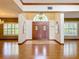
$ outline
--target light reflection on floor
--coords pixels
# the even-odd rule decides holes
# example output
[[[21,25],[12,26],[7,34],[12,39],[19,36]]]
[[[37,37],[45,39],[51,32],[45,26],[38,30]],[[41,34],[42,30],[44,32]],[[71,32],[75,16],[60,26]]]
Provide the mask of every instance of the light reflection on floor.
[[[0,46],[0,59],[18,59],[19,55],[19,49],[18,45],[17,40],[2,40],[1,42],[0,40],[1,45]]]
[[[64,56],[69,56],[69,57],[73,56],[73,57],[77,55],[77,46],[76,42],[71,42],[73,43],[65,43],[64,48]],[[74,53],[74,51],[75,51],[75,52]]]
[[[19,54],[18,44],[16,43],[4,43],[4,49],[3,47],[4,50],[3,51],[5,56],[9,56],[12,55],[10,56],[17,55]]]
[[[28,44],[24,44],[18,47],[18,43],[16,42],[4,42],[0,41],[0,45],[1,43],[0,48],[0,59],[79,59],[79,41],[77,40],[78,41],[75,40],[73,41],[69,41],[65,42],[64,46],[64,50],[63,51],[63,46],[58,44],[55,42],[53,43],[51,40],[51,44],[47,43],[46,40],[43,44],[43,42],[39,44],[37,43],[40,43],[35,41],[32,45],[32,43]]]
[[[20,51],[19,49],[20,59],[63,59],[63,45],[61,45],[54,41],[49,41],[51,42],[47,41],[41,41],[43,42],[36,40],[38,41],[33,40],[35,41],[27,41],[25,44],[19,46]],[[31,43],[29,44],[28,42],[29,42]]]
[[[64,58],[67,59],[79,59],[78,57],[79,55],[77,54],[79,54],[78,50],[79,42],[78,44],[79,41],[75,40],[66,40],[64,46]]]
[[[47,59],[46,56],[47,52],[46,54],[46,47],[45,46],[43,47],[41,52],[43,53],[38,52],[40,51],[39,50],[38,46],[35,46],[35,54],[34,59]]]

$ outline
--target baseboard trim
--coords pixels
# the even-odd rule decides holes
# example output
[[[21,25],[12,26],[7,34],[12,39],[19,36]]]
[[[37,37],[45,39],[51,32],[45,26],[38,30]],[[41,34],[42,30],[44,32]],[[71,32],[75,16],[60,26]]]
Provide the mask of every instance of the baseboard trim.
[[[23,43],[18,43],[18,45],[22,45],[23,44],[27,41],[32,41],[32,39],[28,39],[22,42]],[[54,39],[48,41],[56,41],[58,44],[63,45],[65,44],[63,43],[61,43]]]
[[[22,45],[23,44],[27,41],[31,41],[33,39],[28,39],[22,42],[23,43],[18,43],[18,45]]]
[[[64,45],[64,43],[60,43],[59,41],[55,40],[58,44],[63,45]]]

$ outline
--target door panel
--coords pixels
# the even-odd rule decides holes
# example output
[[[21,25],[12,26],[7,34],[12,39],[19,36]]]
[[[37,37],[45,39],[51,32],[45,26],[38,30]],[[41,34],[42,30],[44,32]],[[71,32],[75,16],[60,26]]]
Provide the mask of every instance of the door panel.
[[[34,26],[36,31],[37,29],[38,31],[38,26]]]
[[[33,35],[32,33],[32,38],[35,39],[48,39],[49,37],[49,23],[47,22],[33,22],[32,25],[33,28],[32,29]]]
[[[46,31],[46,26],[42,26],[44,31]]]

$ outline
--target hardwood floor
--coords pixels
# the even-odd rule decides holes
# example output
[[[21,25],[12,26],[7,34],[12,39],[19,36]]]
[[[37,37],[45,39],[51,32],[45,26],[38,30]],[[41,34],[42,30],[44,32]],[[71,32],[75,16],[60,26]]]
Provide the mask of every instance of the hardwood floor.
[[[65,40],[64,49],[64,59],[79,59],[79,40]]]
[[[19,53],[19,49],[18,45],[17,40],[0,40],[0,59],[18,59]]]
[[[28,41],[24,44],[19,46],[19,51],[20,59],[63,59],[63,45],[60,45],[54,41]]]
[[[57,43],[58,42],[52,41],[38,41],[32,40],[34,41],[28,41],[25,43],[21,45],[18,45],[17,41],[11,40],[0,40],[0,59],[79,59],[79,40],[65,40],[65,42],[64,46]]]

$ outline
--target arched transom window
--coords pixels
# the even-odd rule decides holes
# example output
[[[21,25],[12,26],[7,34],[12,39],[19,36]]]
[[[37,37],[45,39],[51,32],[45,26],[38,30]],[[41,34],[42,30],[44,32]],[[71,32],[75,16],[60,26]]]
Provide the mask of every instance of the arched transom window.
[[[33,21],[48,21],[48,19],[46,15],[44,14],[38,14],[34,17]]]

